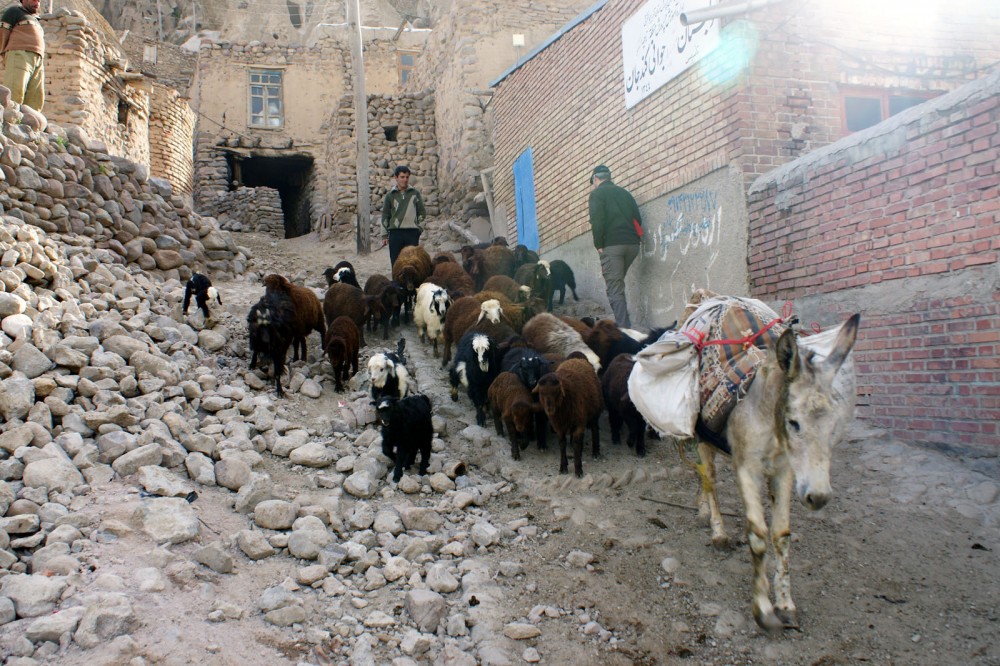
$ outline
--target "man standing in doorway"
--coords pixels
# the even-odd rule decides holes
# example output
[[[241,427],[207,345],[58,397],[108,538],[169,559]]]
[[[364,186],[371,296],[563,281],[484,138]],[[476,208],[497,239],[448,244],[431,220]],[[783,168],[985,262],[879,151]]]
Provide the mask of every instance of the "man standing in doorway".
[[[0,53],[3,57],[5,68],[3,84],[10,89],[13,101],[25,104],[36,110],[41,112],[44,102],[44,32],[37,17],[41,0],[21,0],[20,4],[8,8],[0,17]]]
[[[589,196],[589,214],[594,244],[600,256],[600,261],[609,301],[617,324],[623,327],[631,327],[625,292],[625,277],[629,268],[638,255],[642,235],[641,218],[637,203],[628,191],[612,183],[610,169],[604,165],[598,165],[593,171],[591,178],[592,189]]]
[[[411,173],[407,166],[398,166],[394,172],[395,183],[384,199],[381,218],[381,222],[388,238],[391,264],[395,264],[396,259],[403,247],[418,245],[426,214],[425,208],[419,191],[408,185]]]

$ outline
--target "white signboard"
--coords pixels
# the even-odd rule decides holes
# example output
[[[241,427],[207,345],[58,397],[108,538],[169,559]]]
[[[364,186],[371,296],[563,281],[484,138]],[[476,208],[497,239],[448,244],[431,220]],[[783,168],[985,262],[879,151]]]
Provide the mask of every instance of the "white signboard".
[[[650,0],[622,25],[622,41],[626,108],[630,108],[684,71],[691,65],[714,49],[719,43],[719,20],[713,20],[687,26],[681,25],[680,13],[717,4],[715,0]]]

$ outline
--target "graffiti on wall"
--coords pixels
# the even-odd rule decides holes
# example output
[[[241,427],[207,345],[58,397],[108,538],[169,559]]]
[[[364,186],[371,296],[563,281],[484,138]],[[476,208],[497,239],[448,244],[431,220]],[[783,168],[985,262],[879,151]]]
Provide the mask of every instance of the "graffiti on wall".
[[[668,209],[666,219],[651,224],[647,222],[643,245],[644,256],[666,261],[668,253],[675,248],[683,256],[694,248],[715,246],[721,241],[722,208],[719,202],[719,192],[714,190],[703,190],[698,192],[678,194],[670,197],[666,203]]]

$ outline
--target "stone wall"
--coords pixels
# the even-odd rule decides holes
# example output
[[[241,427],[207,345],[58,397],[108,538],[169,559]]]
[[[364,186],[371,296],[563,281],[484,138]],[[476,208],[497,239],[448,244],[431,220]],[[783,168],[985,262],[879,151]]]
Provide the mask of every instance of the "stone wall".
[[[81,14],[60,8],[53,16],[42,19],[46,40],[46,102],[44,110],[47,117],[55,122],[79,125],[91,136],[104,142],[110,153],[145,165],[149,165],[148,125],[150,109],[150,88],[141,75],[125,72],[126,59],[118,46],[103,39],[101,33]]]
[[[197,62],[197,54],[183,47],[165,42],[157,42],[151,39],[144,39],[139,34],[130,34],[125,38],[122,48],[128,58],[130,69],[141,72],[146,76],[154,79],[159,84],[176,89],[182,96],[186,96],[192,80]],[[155,62],[145,59],[147,46],[155,46]]]
[[[481,94],[488,89],[490,81],[517,62],[519,52],[511,45],[514,33],[524,35],[525,45],[519,50],[522,57],[590,4],[593,0],[550,0],[546,2],[516,2],[485,4],[468,0],[435,5],[434,28],[407,89],[414,90],[434,90],[437,96],[435,119],[440,147],[438,182],[445,213],[467,217],[476,214],[486,214],[484,204],[475,202],[476,194],[482,191],[480,172],[493,166],[491,133],[494,120],[489,94]]]
[[[284,237],[285,231],[281,200],[277,190],[266,187],[239,187],[235,191],[219,193],[215,199],[204,204],[201,210],[206,214],[216,217],[221,228],[228,231],[246,232],[250,231],[264,233],[279,237]]]
[[[394,183],[392,175],[396,166],[405,165],[412,169],[411,184],[421,191],[429,214],[436,215],[440,210],[437,186],[438,154],[434,116],[435,96],[429,92],[402,95],[380,96],[372,95],[368,97],[371,210],[373,217],[380,213],[385,196]],[[354,133],[354,108],[352,95],[341,99],[335,134],[335,147],[337,210],[344,212],[337,219],[353,228],[357,208],[356,151]],[[387,131],[390,135],[395,127],[395,140],[387,139]],[[375,232],[382,233],[379,226]]]
[[[152,88],[153,92],[149,125],[150,169],[152,173],[169,181],[177,194],[190,196],[193,188],[193,156],[195,115],[185,100],[175,89],[154,82]]]

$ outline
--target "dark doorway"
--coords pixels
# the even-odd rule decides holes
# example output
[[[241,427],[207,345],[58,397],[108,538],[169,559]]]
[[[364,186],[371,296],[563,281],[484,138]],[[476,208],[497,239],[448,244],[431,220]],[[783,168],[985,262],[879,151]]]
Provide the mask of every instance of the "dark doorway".
[[[269,187],[279,191],[284,220],[285,238],[292,238],[307,234],[311,231],[309,194],[313,171],[313,157],[300,155],[274,157],[268,156],[253,156],[241,159],[235,155],[229,155],[230,187],[234,189],[239,185],[250,187]]]

